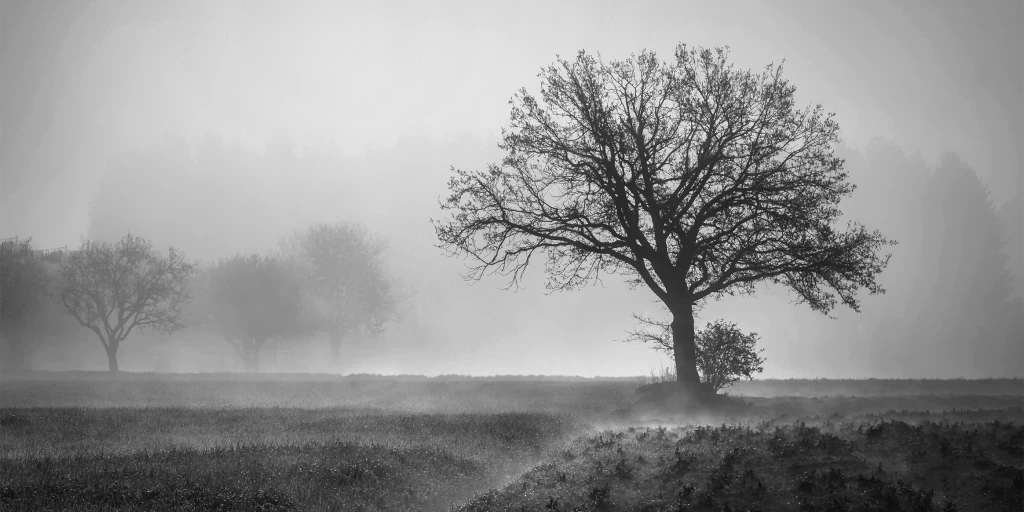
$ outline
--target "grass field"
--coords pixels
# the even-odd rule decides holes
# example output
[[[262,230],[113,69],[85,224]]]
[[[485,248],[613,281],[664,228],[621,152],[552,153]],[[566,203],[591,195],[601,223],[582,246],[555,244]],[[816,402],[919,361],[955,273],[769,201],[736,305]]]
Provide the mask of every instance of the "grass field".
[[[712,410],[669,410],[634,401],[638,380],[519,377],[479,378],[193,375],[29,374],[0,381],[0,510],[557,510],[1021,510],[1024,460],[1024,380],[753,381],[729,390],[735,396]]]

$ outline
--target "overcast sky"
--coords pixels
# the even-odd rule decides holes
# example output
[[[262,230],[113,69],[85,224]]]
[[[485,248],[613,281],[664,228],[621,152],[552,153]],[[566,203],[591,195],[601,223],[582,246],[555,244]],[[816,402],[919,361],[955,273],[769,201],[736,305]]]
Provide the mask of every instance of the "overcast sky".
[[[288,139],[297,148],[336,149],[356,159],[393,150],[401,139],[434,142],[450,151],[423,162],[431,168],[391,169],[388,185],[363,191],[366,204],[387,205],[358,216],[387,237],[414,240],[401,247],[411,251],[432,251],[427,212],[389,199],[429,193],[422,205],[434,204],[445,184],[448,166],[481,166],[480,155],[501,156],[492,146],[509,119],[509,99],[520,86],[536,92],[540,68],[584,48],[611,61],[648,48],[667,58],[676,44],[732,47],[731,59],[738,67],[757,69],[786,59],[785,75],[797,88],[797,101],[835,111],[845,144],[858,149],[880,136],[934,164],[943,151],[956,151],[988,184],[996,206],[1021,193],[1024,164],[1024,44],[1018,30],[1024,23],[1020,1],[694,2],[539,2],[143,1],[4,1],[0,24],[0,172],[0,236],[33,236],[36,247],[75,246],[88,229],[88,209],[109,160],[131,148],[146,149],[180,136],[195,144],[210,134],[261,152],[267,144]],[[515,294],[495,290],[505,283],[493,279],[468,288],[449,266],[429,282],[448,290],[454,324],[463,310],[474,316],[449,332],[434,332],[451,354],[417,365],[414,358],[384,358],[369,370],[458,373],[560,373],[622,375],[641,373],[666,361],[643,347],[614,342],[632,325],[629,312],[659,311],[649,291],[627,291],[619,284],[544,298],[538,277],[532,290]],[[851,363],[852,346],[826,346],[799,327],[815,314],[787,303],[783,293],[713,304],[711,312],[743,318],[742,326],[762,332],[769,361],[764,377],[891,375],[899,369],[874,367],[868,359]],[[346,183],[372,182],[369,167],[338,169]],[[329,192],[318,206],[303,209],[335,218],[344,212],[330,209]],[[927,375],[928,367],[915,367],[912,374]],[[934,376],[955,376],[952,366]],[[962,371],[979,377],[984,367]]]

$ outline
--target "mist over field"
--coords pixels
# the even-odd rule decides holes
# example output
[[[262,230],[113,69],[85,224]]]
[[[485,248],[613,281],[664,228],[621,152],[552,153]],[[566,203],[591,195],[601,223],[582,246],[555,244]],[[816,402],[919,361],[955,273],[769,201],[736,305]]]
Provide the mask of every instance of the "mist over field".
[[[541,68],[584,49],[611,62],[648,48],[669,59],[676,44],[731,47],[730,61],[753,71],[783,60],[800,106],[818,104],[836,115],[843,143],[835,149],[857,190],[840,204],[844,215],[899,242],[879,280],[888,293],[863,297],[861,314],[839,307],[831,319],[800,304],[784,288],[760,286],[756,296],[709,301],[697,324],[724,318],[760,335],[766,361],[762,378],[949,378],[1024,377],[1024,117],[1024,65],[1020,2],[799,2],[757,3],[639,2],[624,10],[609,2],[524,3],[382,2],[3,1],[0,19],[0,238],[31,237],[34,248],[78,247],[83,240],[115,242],[130,231],[165,251],[169,245],[202,262],[275,249],[282,238],[315,222],[358,222],[387,242],[387,268],[409,297],[399,321],[377,335],[361,334],[346,340],[335,363],[322,339],[269,349],[261,364],[266,372],[495,375],[512,374],[634,376],[670,363],[647,346],[623,342],[638,313],[665,319],[667,314],[651,292],[613,275],[580,290],[545,294],[543,262],[533,264],[519,292],[503,291],[508,279],[496,275],[471,285],[458,276],[465,264],[441,251],[431,220],[440,218],[452,168],[477,171],[505,156],[497,145],[509,119],[509,100],[520,87],[536,92]],[[214,336],[188,329],[170,334],[132,333],[120,349],[121,370],[137,372],[217,372],[243,369],[230,347]],[[94,334],[68,320],[49,327],[30,364],[36,370],[106,370],[107,359]]]

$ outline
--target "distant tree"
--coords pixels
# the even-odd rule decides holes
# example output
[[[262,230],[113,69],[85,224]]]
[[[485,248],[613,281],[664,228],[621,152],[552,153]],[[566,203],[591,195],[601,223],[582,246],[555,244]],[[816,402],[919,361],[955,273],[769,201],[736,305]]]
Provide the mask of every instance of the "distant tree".
[[[753,293],[758,282],[785,284],[815,311],[830,312],[838,301],[859,312],[858,290],[885,292],[875,279],[889,261],[877,252],[891,241],[852,222],[844,232],[836,229],[840,200],[854,192],[840,159],[834,156],[832,145],[838,142],[838,124],[819,107],[796,110],[793,87],[782,76],[782,68],[769,65],[763,74],[739,71],[727,64],[727,50],[691,49],[678,45],[674,62],[660,63],[653,52],[608,65],[581,50],[574,63],[561,59],[543,72],[540,99],[522,89],[513,100],[510,131],[503,132],[504,161],[482,172],[455,171],[443,209],[455,213],[446,222],[433,221],[441,247],[474,262],[465,277],[475,281],[494,271],[509,276],[513,287],[538,251],[547,256],[548,289],[565,290],[580,287],[606,273],[622,272],[650,288],[672,313],[673,350],[678,381],[699,391],[693,310],[709,297]]]
[[[66,310],[82,325],[97,335],[108,357],[109,371],[118,372],[117,352],[121,344],[136,327],[140,330],[151,329],[166,334],[185,327],[180,312],[190,297],[188,286],[196,266],[186,261],[184,255],[171,247],[166,258],[154,250],[150,242],[129,233],[115,244],[105,243],[86,243],[80,250],[70,252],[63,261],[57,287],[59,298]]]
[[[215,272],[223,262],[216,264],[202,264],[197,267],[190,284],[190,290],[192,298],[182,311],[182,316],[186,325],[186,329],[194,329],[221,337],[235,348],[238,356],[242,359],[242,354],[235,345],[235,335],[232,331],[235,327],[234,323],[226,320],[229,316],[228,306],[221,301],[215,299],[212,286]]]
[[[31,327],[38,324],[38,317],[46,312],[47,307],[52,300],[51,280],[45,261],[33,250],[30,239],[8,239],[0,242],[0,336],[6,349],[3,355],[4,368],[11,370],[22,370],[27,368],[29,359],[41,341]]]
[[[735,324],[719,319],[697,332],[695,336],[696,346],[696,364],[700,377],[701,384],[710,392],[715,393],[744,377],[752,380],[754,374],[763,372],[764,358],[759,355],[764,350],[755,348],[760,335],[753,332],[745,334]],[[630,340],[654,344],[655,349],[673,356],[674,346],[671,324],[644,317],[636,316],[645,327],[630,333]]]
[[[201,271],[193,284],[203,310],[199,325],[219,335],[233,347],[248,371],[258,371],[262,351],[270,340],[291,340],[311,335],[316,329],[315,319],[310,315],[308,304],[304,297],[301,276],[288,261],[280,257],[253,254],[233,256]]]
[[[403,295],[390,276],[384,259],[387,246],[383,240],[371,236],[364,226],[351,223],[339,223],[329,224],[317,223],[283,241],[284,250],[300,269],[308,293],[318,314],[320,328],[327,333],[334,362],[340,361],[340,347],[344,339],[362,330],[376,334],[381,334],[388,322],[396,320]]]
[[[983,365],[990,372],[998,365],[1003,375],[1021,375],[1023,351],[1021,341],[1024,337],[1024,309],[1019,298],[1015,297],[1005,244],[1008,238],[996,214],[988,191],[974,170],[956,155],[946,154],[940,160],[940,164],[924,191],[926,197],[924,223],[921,229],[923,236],[923,254],[918,263],[924,270],[919,299],[922,306],[916,326],[917,332],[947,343],[951,346],[963,346],[975,364]]]
[[[936,276],[924,273],[932,260],[922,243],[924,227],[927,217],[925,191],[934,172],[922,157],[908,155],[895,143],[877,137],[861,152],[844,148],[845,165],[858,188],[855,195],[843,203],[843,212],[846,217],[860,219],[870,225],[886,225],[886,234],[900,241],[892,250],[892,257],[883,275],[879,276],[879,282],[887,291],[886,295],[875,299],[859,320],[867,330],[863,335],[876,341],[880,350],[891,351],[886,358],[878,352],[866,350],[854,355],[870,360],[875,370],[899,372],[901,364],[895,355],[901,352],[918,350],[914,345],[930,338],[913,325],[928,295],[922,291]],[[830,333],[830,337],[842,338],[846,343],[857,343],[855,331],[848,328],[842,332]],[[916,363],[927,365],[921,358]]]

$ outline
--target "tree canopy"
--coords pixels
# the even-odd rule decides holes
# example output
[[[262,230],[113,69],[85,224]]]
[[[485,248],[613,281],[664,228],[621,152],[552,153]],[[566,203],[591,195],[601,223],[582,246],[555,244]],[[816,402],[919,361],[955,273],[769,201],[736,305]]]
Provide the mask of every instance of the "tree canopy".
[[[877,252],[891,241],[853,221],[844,230],[836,229],[840,200],[855,190],[831,146],[838,142],[839,126],[820,106],[797,109],[793,86],[782,77],[782,66],[767,65],[763,73],[736,70],[727,60],[727,49],[690,49],[680,44],[672,61],[661,62],[652,51],[608,64],[582,50],[573,62],[562,59],[542,71],[539,98],[523,89],[513,98],[509,130],[503,130],[504,160],[482,171],[455,170],[449,183],[450,195],[440,206],[452,216],[434,224],[441,247],[470,260],[466,279],[477,280],[495,271],[507,276],[514,287],[538,251],[545,257],[549,289],[568,290],[587,284],[604,273],[623,273],[647,287],[671,310],[678,380],[698,385],[694,347],[693,307],[709,297],[752,292],[760,281],[785,285],[814,310],[828,313],[838,302],[859,311],[858,290],[884,292],[875,279],[889,260]]]

